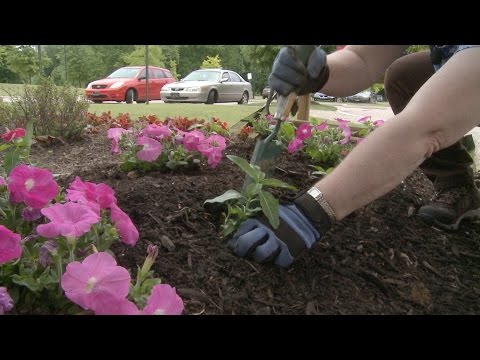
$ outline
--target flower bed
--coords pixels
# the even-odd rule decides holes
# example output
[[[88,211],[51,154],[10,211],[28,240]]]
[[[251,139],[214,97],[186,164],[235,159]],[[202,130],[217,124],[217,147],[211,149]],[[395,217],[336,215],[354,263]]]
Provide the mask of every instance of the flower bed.
[[[130,217],[140,233],[140,239],[134,248],[115,243],[112,247],[119,265],[131,269],[134,278],[136,266],[144,261],[147,247],[154,244],[159,246],[159,255],[151,270],[166,283],[175,286],[185,305],[184,314],[448,314],[480,313],[477,278],[480,274],[476,259],[480,226],[473,224],[464,227],[458,234],[444,233],[427,226],[413,216],[409,216],[411,207],[417,208],[433,194],[433,188],[421,174],[415,174],[388,195],[350,216],[331,230],[312,251],[306,253],[286,271],[269,265],[261,265],[235,257],[226,246],[222,234],[223,217],[218,213],[208,213],[202,206],[203,200],[217,196],[229,189],[240,189],[244,178],[241,170],[229,161],[223,160],[214,171],[206,166],[201,171],[189,170],[160,172],[156,171],[134,178],[119,170],[119,162],[112,161],[110,141],[102,134],[97,134],[80,144],[54,147],[47,149],[35,148],[31,158],[58,173],[69,173],[58,181],[67,185],[76,175],[87,181],[106,183],[114,189],[120,206]],[[306,188],[318,179],[310,174],[314,169],[299,161],[299,156],[285,153],[280,160],[274,176],[300,188]],[[231,143],[224,152],[248,158],[253,150],[253,141],[245,143]],[[81,152],[82,158],[71,155]]]
[[[141,236],[134,248],[115,241],[111,247],[118,266],[129,269],[131,278],[137,278],[137,267],[144,263],[149,246],[158,246],[158,257],[150,269],[166,284],[171,284],[184,302],[184,314],[480,314],[478,299],[478,242],[480,227],[477,223],[466,225],[457,233],[445,233],[427,226],[410,215],[433,194],[433,188],[423,176],[417,172],[389,194],[349,216],[324,236],[316,247],[302,256],[287,270],[268,265],[261,265],[237,257],[231,253],[222,234],[223,215],[218,211],[208,212],[202,205],[205,200],[216,197],[229,189],[241,189],[245,173],[232,162],[223,159],[214,170],[208,166],[208,159],[203,158],[200,169],[187,168],[131,174],[120,169],[121,159],[111,156],[111,142],[103,132],[91,134],[84,142],[50,147],[34,146],[30,159],[57,174],[58,184],[66,188],[78,175],[84,182],[103,183],[114,189],[118,207],[127,213]],[[290,155],[284,152],[273,176],[302,190],[317,181],[313,168],[303,161],[300,152]],[[235,155],[248,159],[254,150],[251,138],[243,142],[233,139],[224,150],[225,155]],[[290,190],[278,189],[273,193],[290,199],[295,193]],[[12,308],[11,313],[26,313],[23,307]]]

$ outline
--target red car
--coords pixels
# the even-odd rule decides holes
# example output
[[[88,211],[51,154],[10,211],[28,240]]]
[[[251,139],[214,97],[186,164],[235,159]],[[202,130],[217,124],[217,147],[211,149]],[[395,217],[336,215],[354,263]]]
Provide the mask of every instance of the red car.
[[[85,90],[85,95],[87,99],[100,104],[104,101],[113,101],[131,103],[134,101],[141,103],[146,101],[146,71],[145,66],[130,66],[123,67],[115,71],[104,79],[90,82]],[[160,100],[160,90],[165,84],[174,82],[176,81],[169,70],[152,66],[149,66],[149,83],[148,94],[149,100]]]

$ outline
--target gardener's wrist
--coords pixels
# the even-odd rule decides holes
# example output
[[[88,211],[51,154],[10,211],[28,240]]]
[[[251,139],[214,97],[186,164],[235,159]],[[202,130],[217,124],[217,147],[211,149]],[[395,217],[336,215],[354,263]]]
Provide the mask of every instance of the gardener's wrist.
[[[294,200],[296,205],[304,214],[322,235],[329,230],[335,221],[335,215],[334,211],[324,197],[322,192],[320,190],[313,186]]]

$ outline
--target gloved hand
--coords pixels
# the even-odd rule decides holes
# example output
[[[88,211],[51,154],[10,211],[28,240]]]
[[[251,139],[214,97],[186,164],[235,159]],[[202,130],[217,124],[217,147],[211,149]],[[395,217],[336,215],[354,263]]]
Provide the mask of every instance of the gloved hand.
[[[281,267],[288,267],[298,255],[306,249],[310,249],[315,242],[331,227],[331,221],[327,214],[319,204],[310,195],[306,193],[296,198],[292,204],[280,205],[279,209],[280,221],[279,227],[274,231],[266,219],[258,218],[247,219],[239,228],[227,245],[240,257],[251,257],[258,263],[272,262]]]
[[[329,70],[326,57],[326,53],[319,47],[314,48],[308,59],[307,67],[297,58],[295,49],[291,46],[286,46],[281,49],[273,63],[272,70],[268,80],[272,90],[276,91],[283,96],[288,96],[293,90],[298,95],[303,95],[316,92],[322,88],[328,80],[329,74]]]
[[[286,96],[293,91],[299,95],[304,95],[316,92],[322,88],[328,80],[329,72],[327,61],[327,54],[319,47],[314,48],[308,59],[306,67],[296,55],[295,47],[289,46],[285,46],[279,52],[273,63],[272,71],[268,79],[268,81],[272,89],[277,91],[281,95]]]

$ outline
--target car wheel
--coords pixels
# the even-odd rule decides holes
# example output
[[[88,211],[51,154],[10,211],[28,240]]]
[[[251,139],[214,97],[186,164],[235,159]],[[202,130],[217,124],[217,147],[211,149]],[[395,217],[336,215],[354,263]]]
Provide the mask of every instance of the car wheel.
[[[377,101],[376,102],[376,97],[373,96],[369,98],[369,102],[372,103],[376,103]]]
[[[248,92],[245,91],[242,95],[242,97],[238,103],[239,104],[248,104],[249,97]]]
[[[215,102],[215,91],[213,90],[211,90],[208,95],[206,104],[214,104]]]
[[[344,103],[343,98],[339,97],[337,99],[336,97],[336,102],[339,103],[343,103],[343,101]]]
[[[135,91],[133,89],[129,89],[126,94],[125,99],[126,103],[129,104],[133,103],[133,102],[135,99]]]
[[[101,100],[94,100],[92,101],[96,104],[101,104],[104,102]]]

